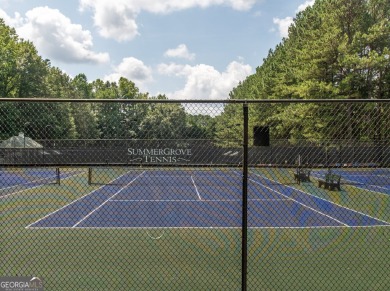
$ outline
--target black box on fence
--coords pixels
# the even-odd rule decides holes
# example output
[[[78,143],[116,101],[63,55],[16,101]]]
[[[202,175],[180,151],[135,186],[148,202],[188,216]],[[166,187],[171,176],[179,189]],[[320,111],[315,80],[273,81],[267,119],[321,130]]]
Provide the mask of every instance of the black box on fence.
[[[254,146],[270,146],[270,130],[269,126],[255,126],[253,129],[253,134],[254,138],[253,142]]]

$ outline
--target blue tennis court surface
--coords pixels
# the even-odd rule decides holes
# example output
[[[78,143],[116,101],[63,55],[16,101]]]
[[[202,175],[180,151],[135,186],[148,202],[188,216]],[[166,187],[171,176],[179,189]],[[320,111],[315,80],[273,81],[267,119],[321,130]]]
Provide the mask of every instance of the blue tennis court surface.
[[[12,195],[31,189],[38,188],[45,185],[54,184],[59,184],[61,179],[67,179],[82,173],[80,170],[66,171],[60,174],[59,170],[54,168],[26,168],[24,169],[16,169],[18,170],[6,169],[0,170],[0,198],[5,198]]]
[[[0,170],[0,189],[4,189],[6,187],[10,187],[18,185],[23,185],[45,183],[50,183],[55,181],[57,176],[56,175],[55,169],[26,169],[24,170],[19,170],[15,171],[9,170]]]
[[[82,173],[80,170],[68,171],[60,174],[55,168],[33,168],[29,169],[9,170],[0,170],[0,198],[2,198],[30,189],[37,188],[44,185],[54,184],[58,184],[60,179],[66,179]]]
[[[390,169],[358,169],[354,170],[348,169],[333,169],[332,173],[336,174],[341,175],[344,184],[349,185],[365,190],[390,195]],[[327,170],[321,170],[319,171],[315,171],[312,175],[317,178],[323,178],[327,172]]]
[[[160,170],[158,171],[134,171],[123,174],[116,178],[111,185],[103,185],[65,206],[30,224],[27,228],[141,228],[146,227],[161,228],[241,228],[242,211],[242,177],[239,171],[206,171]],[[258,174],[249,175],[248,188],[248,225],[253,228],[296,227],[354,227],[389,226],[390,223],[351,209],[341,206],[298,189],[291,185],[284,185]]]

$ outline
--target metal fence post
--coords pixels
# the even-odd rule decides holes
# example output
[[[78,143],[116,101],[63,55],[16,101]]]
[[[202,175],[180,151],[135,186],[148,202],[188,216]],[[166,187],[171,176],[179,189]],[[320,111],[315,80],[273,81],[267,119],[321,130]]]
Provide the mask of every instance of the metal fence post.
[[[247,195],[248,193],[248,104],[245,102],[243,105],[244,130],[243,135],[243,182],[242,189],[243,193],[242,210],[242,290],[247,291],[247,225],[248,211],[247,213],[248,199]]]

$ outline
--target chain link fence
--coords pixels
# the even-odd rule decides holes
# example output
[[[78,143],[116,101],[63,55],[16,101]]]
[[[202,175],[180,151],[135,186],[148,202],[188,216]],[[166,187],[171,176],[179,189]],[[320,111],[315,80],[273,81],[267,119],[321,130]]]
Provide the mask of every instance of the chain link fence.
[[[35,277],[47,290],[390,290],[390,100],[324,100],[320,101],[274,100],[181,101],[165,100],[94,100],[0,99],[0,207],[1,277]]]

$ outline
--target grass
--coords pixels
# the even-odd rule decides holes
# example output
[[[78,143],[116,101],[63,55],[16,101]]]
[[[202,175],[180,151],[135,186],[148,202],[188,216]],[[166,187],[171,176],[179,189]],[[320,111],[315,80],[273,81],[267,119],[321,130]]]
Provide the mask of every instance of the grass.
[[[31,223],[97,188],[87,184],[87,171],[82,174],[62,181],[60,185],[48,185],[24,191],[0,200],[0,239],[1,253],[0,276],[36,276],[43,278],[46,290],[239,290],[241,281],[241,231],[237,229],[167,229],[160,240],[152,240],[145,229],[25,229]],[[369,228],[321,228],[299,229],[249,229],[248,246],[248,290],[390,290],[389,264],[390,260],[390,227]],[[344,186],[342,192],[319,189],[310,183],[294,184],[288,170],[270,170],[261,173],[301,190],[306,191],[323,198],[390,222],[390,197],[349,186]]]

